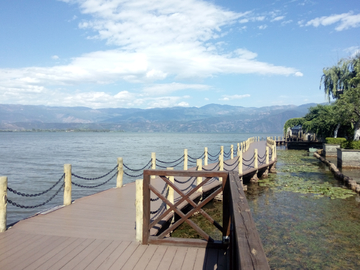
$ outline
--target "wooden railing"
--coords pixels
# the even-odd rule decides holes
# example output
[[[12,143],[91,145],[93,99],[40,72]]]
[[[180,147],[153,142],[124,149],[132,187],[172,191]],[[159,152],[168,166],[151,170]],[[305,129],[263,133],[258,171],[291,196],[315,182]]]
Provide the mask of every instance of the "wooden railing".
[[[219,247],[227,249],[230,255],[230,269],[270,269],[257,231],[240,181],[238,172],[233,171],[229,172],[221,172],[162,170],[145,170],[143,180],[138,180],[138,187],[143,190],[141,196],[137,196],[137,205],[141,204],[141,217],[137,216],[137,233],[141,233],[137,239],[144,244],[162,244],[181,245],[203,247]],[[222,192],[223,194],[223,215],[222,226],[218,223],[201,208]],[[212,238],[201,228],[190,219],[196,213],[202,215],[222,233],[222,240],[217,241]],[[170,177],[204,177],[205,179],[186,194],[178,187]],[[191,239],[170,237],[170,233],[184,222],[190,225],[203,239]],[[150,210],[151,194],[158,196],[168,207],[159,215],[155,218],[151,219]],[[151,181],[159,181],[159,178],[179,195],[176,203],[161,193]],[[213,188],[211,194],[209,194],[201,200],[195,203],[194,198],[198,198],[202,194],[198,190],[215,177],[222,178],[222,182],[219,182],[217,187]],[[168,220],[172,213],[176,214],[179,218],[170,222],[168,227],[160,231],[155,235],[151,235],[151,230],[164,220]],[[191,210],[185,211],[183,209],[184,204],[192,206]],[[155,179],[150,178],[155,175]]]

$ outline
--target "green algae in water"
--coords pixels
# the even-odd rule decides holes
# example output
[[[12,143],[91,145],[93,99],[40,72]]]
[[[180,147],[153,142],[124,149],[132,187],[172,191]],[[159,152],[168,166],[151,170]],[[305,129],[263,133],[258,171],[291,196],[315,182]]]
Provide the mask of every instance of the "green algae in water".
[[[288,191],[306,194],[314,194],[314,198],[328,197],[332,199],[345,199],[354,196],[355,192],[344,187],[339,186],[335,180],[333,179],[326,180],[319,178],[319,174],[324,174],[318,164],[314,157],[307,156],[307,152],[295,150],[288,150],[286,151],[279,151],[278,156],[278,174],[276,177],[271,174],[271,178],[259,181],[259,186],[264,187],[269,187],[273,188],[275,192]]]
[[[269,174],[269,179],[261,180],[259,184],[252,184],[248,186],[247,198],[271,268],[276,269],[360,269],[360,197],[349,190],[343,188],[327,169],[313,157],[309,157],[305,151],[300,151],[278,150],[277,174]],[[338,198],[333,200],[329,198]]]
[[[200,213],[189,218],[194,222],[206,233],[215,240],[222,240],[222,233],[212,224]],[[222,202],[215,201],[211,201],[202,208],[202,209],[221,225],[222,225],[223,211],[222,206]],[[185,238],[190,238],[203,239],[191,226],[184,222],[171,234],[172,237]]]

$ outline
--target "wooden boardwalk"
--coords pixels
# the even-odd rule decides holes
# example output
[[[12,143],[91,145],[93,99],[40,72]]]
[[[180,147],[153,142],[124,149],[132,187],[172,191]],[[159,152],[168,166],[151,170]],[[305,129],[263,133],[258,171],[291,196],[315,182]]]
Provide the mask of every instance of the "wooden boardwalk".
[[[226,251],[219,249],[170,246],[142,245],[135,241],[135,183],[131,183],[121,188],[115,188],[86,197],[77,200],[69,206],[59,208],[53,211],[32,217],[19,222],[5,232],[0,234],[0,270],[13,269],[162,269],[229,269],[229,258]],[[266,142],[254,142],[248,152],[244,153],[244,160],[252,157],[254,148],[259,148],[259,156],[264,155]],[[233,164],[235,160],[227,160],[228,164]],[[244,168],[244,174],[252,168]],[[215,164],[209,164],[207,168],[212,168]],[[231,170],[232,168],[225,166],[225,170]]]

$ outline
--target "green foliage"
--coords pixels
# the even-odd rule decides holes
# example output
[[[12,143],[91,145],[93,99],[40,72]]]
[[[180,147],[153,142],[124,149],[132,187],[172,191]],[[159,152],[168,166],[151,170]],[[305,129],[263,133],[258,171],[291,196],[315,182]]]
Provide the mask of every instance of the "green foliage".
[[[360,149],[360,141],[345,141],[340,144],[341,148],[348,149]]]
[[[306,131],[316,133],[318,137],[328,137],[332,136],[335,129],[338,123],[336,114],[332,105],[318,105],[309,109],[309,113],[304,116],[305,120],[303,124],[303,129]]]
[[[341,144],[342,142],[346,141],[346,138],[339,138],[327,137],[325,140],[327,144]]]
[[[288,133],[287,132],[287,129],[290,128],[297,126],[302,126],[305,120],[304,118],[292,118],[288,120],[287,120],[284,125],[284,134]]]

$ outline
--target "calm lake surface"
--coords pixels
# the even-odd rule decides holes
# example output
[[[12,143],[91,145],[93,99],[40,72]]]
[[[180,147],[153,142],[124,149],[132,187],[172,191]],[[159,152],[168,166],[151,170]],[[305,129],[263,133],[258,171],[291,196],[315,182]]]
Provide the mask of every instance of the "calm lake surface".
[[[8,187],[24,193],[37,193],[49,189],[64,173],[64,164],[71,164],[73,173],[77,175],[90,178],[102,176],[110,171],[116,166],[118,157],[123,157],[124,164],[133,169],[139,169],[145,166],[151,159],[151,152],[156,152],[156,158],[162,161],[173,161],[183,156],[185,147],[188,150],[188,155],[195,158],[201,156],[204,151],[204,147],[208,147],[209,154],[215,155],[219,152],[220,146],[224,146],[224,151],[229,153],[232,143],[236,150],[236,145],[250,137],[257,136],[263,137],[270,136],[278,136],[282,134],[208,134],[158,133],[94,132],[0,132],[0,176],[8,176]],[[62,204],[63,196],[62,190],[53,200],[44,206],[33,209],[16,208],[8,203],[8,224],[30,216],[36,213]],[[58,187],[43,196],[29,198],[15,195],[9,192],[8,195],[9,199],[22,205],[31,206],[43,203],[53,195]],[[114,187],[117,183],[115,178],[105,185],[94,189],[88,189],[73,187],[72,198],[75,199]],[[100,180],[88,182],[74,178],[73,181],[83,185],[95,185],[106,181],[109,177]],[[137,179],[124,175],[124,185]],[[132,176],[140,173],[128,171]]]

